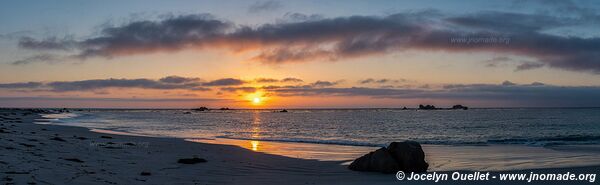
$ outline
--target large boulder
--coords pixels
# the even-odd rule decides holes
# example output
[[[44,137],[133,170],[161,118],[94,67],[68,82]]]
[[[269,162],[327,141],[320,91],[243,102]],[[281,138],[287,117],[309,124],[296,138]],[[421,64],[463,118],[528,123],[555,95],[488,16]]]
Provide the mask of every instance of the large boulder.
[[[350,170],[361,171],[372,171],[386,173],[395,173],[398,171],[423,173],[427,171],[428,165],[425,161],[425,155],[419,143],[414,141],[406,141],[402,142],[392,142],[387,148],[383,147],[358,158],[353,161],[348,167]]]
[[[379,149],[362,156],[353,161],[348,167],[349,169],[357,171],[373,171],[385,173],[396,173],[400,168],[397,163],[395,159],[393,158],[385,147]]]
[[[428,165],[425,160],[425,154],[421,146],[418,142],[414,141],[406,141],[402,142],[393,142],[386,148],[391,155],[396,161],[400,167],[401,171],[408,172],[417,172],[419,173],[427,171]]]

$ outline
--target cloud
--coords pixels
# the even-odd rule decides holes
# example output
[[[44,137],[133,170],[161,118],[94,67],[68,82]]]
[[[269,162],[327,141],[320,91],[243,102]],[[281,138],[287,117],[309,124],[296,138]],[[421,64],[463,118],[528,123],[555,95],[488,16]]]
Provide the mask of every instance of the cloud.
[[[112,78],[108,79],[99,79],[75,81],[64,81],[42,82],[12,83],[0,84],[0,89],[10,89],[33,90],[37,90],[58,92],[79,91],[93,91],[111,88],[129,88],[152,89],[160,89],[165,90],[180,89],[196,91],[207,91],[211,89],[204,86],[200,79],[196,78],[187,78],[175,76],[169,76],[158,80],[146,79],[142,78],[138,79],[116,79]]]
[[[561,86],[547,85],[537,82],[522,85],[506,81],[501,84],[454,84],[446,85],[441,88],[376,88],[360,87],[320,88],[309,86],[272,86],[264,88],[276,96],[358,96],[376,98],[397,99],[442,100],[456,102],[473,102],[477,104],[489,106],[552,106],[556,107],[575,106],[600,106],[600,86]]]
[[[80,108],[158,108],[156,107],[169,108],[196,107],[200,105],[213,106],[224,103],[234,102],[235,101],[230,99],[208,98],[138,98],[134,97],[128,98],[105,98],[83,97],[64,97],[60,96],[54,97],[50,96],[30,97],[8,97],[4,96],[0,98],[0,104],[7,107],[23,107],[25,108],[38,107],[57,108],[55,107]]]
[[[255,79],[255,82],[260,83],[275,83],[280,81],[281,80],[270,78],[259,78]]]
[[[222,87],[224,88],[220,88],[220,90],[228,92],[237,92],[252,93],[257,91],[257,88],[253,87]]]
[[[279,79],[271,78],[258,78],[254,79],[254,82],[259,83],[299,83],[304,82],[302,79],[290,77],[286,77],[288,78]]]
[[[545,85],[544,83],[538,82],[534,82],[530,85],[538,86]]]
[[[508,62],[510,62],[515,61],[512,59],[508,57],[504,56],[502,57],[495,57],[491,59],[483,61],[485,62],[487,67],[497,67],[499,63],[500,64]]]
[[[281,2],[277,1],[259,1],[261,2],[256,2],[250,6],[249,5],[248,12],[251,13],[257,13],[274,11],[282,8],[283,6],[283,4]]]
[[[176,76],[169,76],[159,79],[160,82],[169,83],[173,83],[177,84],[184,83],[196,82],[200,80],[199,78],[191,78]]]
[[[312,82],[311,86],[316,87],[323,87],[334,86],[338,84],[338,82],[322,81],[317,81],[313,83]]]
[[[359,87],[341,88],[319,88],[309,87],[303,86],[305,87],[293,87],[273,88],[269,89],[277,94],[277,95],[282,96],[313,96],[317,95],[332,96],[366,96],[378,98],[384,98],[392,96],[395,96],[423,91],[424,90],[412,89],[398,89],[376,88]]]
[[[44,91],[57,93],[68,92],[91,92],[106,93],[105,89],[116,88],[133,88],[142,89],[165,90],[209,91],[217,85],[219,92],[238,93],[250,93],[261,91],[270,96],[291,97],[313,97],[318,96],[329,97],[333,96],[348,97],[365,97],[377,99],[410,100],[431,100],[443,102],[469,102],[476,105],[521,106],[600,106],[600,86],[562,86],[545,84],[540,82],[535,82],[528,84],[519,84],[507,81],[497,84],[454,84],[411,86],[355,87],[339,86],[338,82],[318,81],[312,83],[289,85],[268,85],[256,87],[248,86],[239,86],[248,82],[232,78],[225,78],[206,82],[198,78],[194,78],[175,76],[168,76],[157,80],[141,78],[135,79],[103,79],[72,81],[35,82],[13,83],[6,83],[0,84],[0,90],[31,91]]]
[[[49,54],[38,54],[40,55],[36,55],[28,57],[15,61],[10,64],[15,65],[25,65],[35,63],[45,62],[46,63],[55,63],[60,61],[61,59],[62,61],[61,57],[55,55]]]
[[[58,101],[97,101],[120,102],[193,102],[214,101],[218,101],[229,100],[227,99],[223,99],[201,98],[92,98],[70,97],[0,97],[0,101],[12,101],[35,100]]]
[[[518,1],[514,3],[514,6],[522,6],[520,7],[527,6],[533,4],[533,6],[542,6],[548,8],[537,11],[542,11],[547,14],[556,14],[568,16],[575,17],[577,21],[582,21],[592,23],[598,23],[600,19],[600,14],[597,14],[598,10],[591,6],[587,6],[583,4],[578,4],[574,1],[568,0],[545,0],[543,1],[538,0],[534,1]],[[532,4],[526,4],[530,2]]]
[[[434,10],[398,13],[386,16],[354,16],[316,19],[294,22],[280,22],[255,26],[235,25],[226,21],[216,19],[207,14],[174,16],[158,21],[134,21],[118,26],[107,26],[102,29],[99,35],[73,42],[68,39],[58,39],[54,38],[38,40],[23,39],[20,47],[39,50],[76,47],[73,58],[103,57],[110,58],[119,56],[157,52],[169,52],[192,48],[196,49],[219,48],[237,52],[253,51],[257,54],[248,60],[266,63],[305,62],[310,61],[338,61],[343,59],[377,55],[408,50],[458,52],[488,52],[525,57],[549,67],[567,70],[600,73],[600,38],[596,37],[587,38],[547,33],[548,30],[570,26],[590,24],[589,22],[575,20],[569,17],[560,17],[549,15],[487,11],[461,15],[447,15]]]
[[[315,21],[320,20],[324,18],[322,15],[317,14],[305,15],[307,14],[289,12],[283,15],[283,19],[279,20],[281,22],[296,22]]]
[[[208,86],[231,86],[242,85],[246,83],[245,81],[239,79],[229,78],[222,78],[224,79],[220,79],[204,83],[201,85]]]
[[[501,84],[504,86],[508,86],[517,85],[514,83],[509,81],[505,81]]]
[[[540,68],[544,66],[544,64],[543,63],[531,62],[526,62],[516,66],[518,67],[514,70],[516,71],[520,71],[529,70]]]
[[[42,86],[43,84],[39,82],[28,82],[24,83],[12,83],[0,84],[0,89],[12,89],[29,88],[37,88]]]
[[[84,81],[66,81],[50,82],[46,84],[53,91],[88,91],[109,88],[130,88],[153,89],[185,89],[190,90],[205,91],[210,90],[201,86],[201,83],[196,82],[186,83],[166,83],[149,79],[116,79],[110,78],[112,79],[82,80]]]
[[[480,12],[456,17],[451,17],[446,19],[448,22],[459,25],[478,30],[484,30],[492,32],[510,33],[538,31],[577,24],[573,19],[555,17],[551,16],[534,14],[514,13],[491,11],[484,11]]]
[[[285,78],[281,80],[281,82],[292,83],[298,83],[303,82],[303,80],[298,78],[288,77],[289,78]]]
[[[39,41],[33,38],[29,37],[21,37],[18,43],[20,47],[25,48],[37,50],[70,50],[76,48],[77,42],[70,37],[61,38],[61,39],[54,37],[45,38],[44,40],[39,40]]]
[[[72,41],[69,39],[59,39],[53,38],[41,40],[36,40],[28,38],[21,39],[19,45],[23,48],[38,50],[55,50],[67,48],[74,45],[78,50],[78,54],[71,57],[85,59],[89,57],[113,57],[117,56],[160,51],[175,51],[190,47],[203,47],[212,42],[217,42],[217,37],[220,37],[226,30],[230,29],[233,25],[224,21],[213,19],[209,14],[194,14],[192,15],[171,16],[161,21],[136,21],[120,26],[109,26],[102,29],[99,36],[79,41]]]
[[[508,57],[496,57],[489,60],[483,61],[485,62],[487,67],[498,67],[503,64],[512,63],[516,65],[516,68],[513,70],[516,72],[535,69],[540,68],[545,66],[545,64],[543,63],[532,61],[522,60],[518,61]]]
[[[15,31],[17,32],[1,33],[0,34],[0,39],[5,39],[9,40],[18,39],[25,37],[27,37],[27,35],[30,35],[34,32],[30,31]]]
[[[389,79],[377,79],[370,78],[363,80],[359,81],[360,84],[380,84],[393,83],[397,83],[407,81],[404,79],[399,80]]]

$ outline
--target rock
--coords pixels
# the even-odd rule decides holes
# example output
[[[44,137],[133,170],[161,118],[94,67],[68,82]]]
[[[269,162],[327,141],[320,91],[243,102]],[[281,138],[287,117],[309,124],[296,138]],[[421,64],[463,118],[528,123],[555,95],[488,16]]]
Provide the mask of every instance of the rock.
[[[205,107],[198,107],[200,108],[195,108],[190,110],[197,111],[206,111],[211,110],[209,108]]]
[[[391,142],[387,149],[391,155],[396,161],[399,166],[401,171],[408,172],[415,172],[419,173],[426,172],[428,167],[428,163],[426,163],[425,158],[425,154],[421,146],[418,142],[414,141],[406,141],[402,142]]]
[[[394,158],[393,158],[385,147],[383,147],[375,151],[369,153],[353,161],[348,167],[349,169],[357,171],[372,171],[386,173],[395,173],[400,170],[400,168]]]
[[[419,143],[414,141],[407,141],[403,142],[392,142],[387,148],[383,147],[377,150],[356,159],[347,167],[351,170],[358,171],[370,171],[386,173],[396,173],[397,171],[422,173],[427,171],[428,165],[425,161],[425,155]]]
[[[81,160],[76,158],[66,158],[63,160],[71,161],[72,162],[83,163],[85,162]]]
[[[35,147],[35,145],[33,145],[22,143],[20,143],[18,144],[26,147]]]
[[[424,110],[435,110],[438,109],[434,106],[432,105],[428,105],[422,106],[424,105],[419,105],[419,108],[417,109]]]
[[[207,160],[200,158],[195,157],[193,158],[183,158],[178,160],[178,163],[185,164],[190,164],[203,163],[207,162]]]
[[[278,111],[284,113],[289,111],[285,110],[287,109],[282,109],[284,110]]]
[[[67,141],[59,137],[54,137],[49,140],[62,141],[60,142],[65,142]]]
[[[149,172],[141,172],[140,175],[143,176],[149,176],[152,174]]]
[[[455,105],[450,109],[459,109],[468,110],[468,107],[464,106],[459,104],[460,105]]]

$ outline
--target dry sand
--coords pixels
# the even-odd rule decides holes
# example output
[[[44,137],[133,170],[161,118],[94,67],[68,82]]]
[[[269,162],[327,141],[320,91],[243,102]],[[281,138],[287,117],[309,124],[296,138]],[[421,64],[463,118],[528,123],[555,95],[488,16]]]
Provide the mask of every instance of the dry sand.
[[[186,141],[179,139],[120,135],[92,132],[86,128],[38,124],[32,122],[40,116],[35,114],[23,115],[26,111],[14,110],[0,110],[0,174],[0,184],[268,184],[416,184],[461,184],[465,182],[448,181],[439,183],[421,181],[417,182],[397,181],[394,174],[385,174],[349,171],[338,161],[321,161],[293,158],[256,152],[236,146],[212,144]],[[592,166],[589,167],[513,171],[516,172],[549,172],[598,173],[600,167]],[[188,164],[177,163],[179,159],[193,157],[207,159],[206,163]],[[536,182],[540,184],[590,184],[589,182],[559,181],[552,182]],[[473,183],[498,184],[497,181],[472,182]],[[512,182],[512,184],[523,184],[526,182]]]

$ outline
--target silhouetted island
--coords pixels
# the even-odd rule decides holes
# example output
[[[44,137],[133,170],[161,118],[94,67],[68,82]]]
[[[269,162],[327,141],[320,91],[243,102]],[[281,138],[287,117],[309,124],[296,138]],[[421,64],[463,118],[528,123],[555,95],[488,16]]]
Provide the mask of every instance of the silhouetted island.
[[[468,107],[458,104],[459,105],[455,105],[451,108],[454,109],[460,109],[467,110],[468,108]]]
[[[425,106],[421,104],[418,109],[421,110],[435,110],[439,108],[434,107],[436,106],[430,105],[425,105]]]
[[[195,108],[190,110],[197,111],[206,111],[211,110],[209,108],[205,107],[198,107],[200,108]]]
[[[420,104],[418,110],[460,110],[460,109],[464,110],[468,110],[468,107],[459,104],[455,105],[450,108],[436,108],[435,106],[431,105],[424,105]]]

